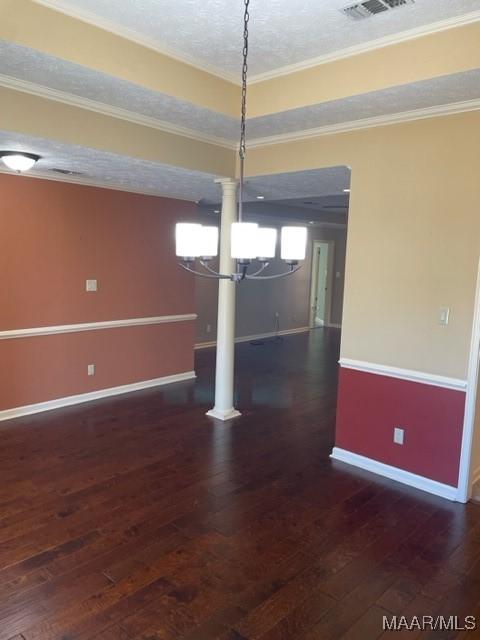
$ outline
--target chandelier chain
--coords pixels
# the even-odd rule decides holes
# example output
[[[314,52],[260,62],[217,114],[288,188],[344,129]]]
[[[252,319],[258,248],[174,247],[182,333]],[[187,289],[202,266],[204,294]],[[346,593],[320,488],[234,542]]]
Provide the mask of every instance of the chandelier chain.
[[[242,80],[241,109],[240,143],[239,146],[240,168],[239,198],[238,215],[238,220],[242,222],[244,170],[244,166],[246,150],[246,117],[247,95],[248,58],[249,36],[249,28],[248,30],[250,16],[249,13],[249,6],[250,0],[244,0],[244,16],[243,47]]]

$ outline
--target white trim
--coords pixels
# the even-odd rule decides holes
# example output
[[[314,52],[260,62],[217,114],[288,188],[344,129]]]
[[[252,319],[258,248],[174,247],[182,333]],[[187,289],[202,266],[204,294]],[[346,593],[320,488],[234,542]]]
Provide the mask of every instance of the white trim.
[[[435,22],[424,26],[418,27],[356,45],[302,61],[298,63],[287,65],[265,72],[252,75],[250,84],[256,83],[286,75],[345,58],[443,31],[452,28],[466,25],[480,20],[480,11],[474,11],[466,14]],[[58,0],[32,0],[36,3],[78,20],[97,27],[200,70],[209,73],[236,85],[240,84],[239,78],[212,65],[200,62],[197,58],[160,44],[154,39],[114,23],[89,12],[68,6],[58,6]]]
[[[260,334],[245,336],[235,338],[235,343],[240,343],[269,338],[277,336],[281,336],[293,334],[305,333],[310,331],[310,327],[302,327],[298,328],[290,329],[275,332],[271,332]],[[216,340],[212,341],[197,343],[194,346],[195,350],[199,349],[208,348],[216,346]]]
[[[162,324],[197,320],[197,314],[185,314],[183,315],[177,315],[137,318],[108,321],[93,322],[73,324],[20,329],[0,331],[0,340],[60,334],[109,329],[125,327]]]
[[[233,140],[199,132],[192,129],[85,98],[0,74],[0,86],[71,106],[84,109],[107,116],[175,135],[232,150],[238,150],[238,144]],[[262,137],[251,138],[248,148],[256,148],[280,144],[291,143],[318,137],[395,124],[480,110],[480,99],[464,101],[391,114],[382,115],[308,129]],[[79,180],[79,184],[87,183]],[[91,181],[87,184],[97,184]]]
[[[59,182],[63,182],[88,187],[92,187],[150,196],[160,198],[176,199],[185,202],[193,202],[197,203],[197,200],[176,194],[152,192],[147,190],[140,190],[133,187],[128,187],[111,184],[84,177],[58,174],[51,172],[33,169],[30,171],[19,174],[9,169],[0,167],[0,174],[9,175],[13,177],[25,178],[29,178]]]
[[[480,11],[474,11],[466,14],[400,32],[392,35],[386,36],[357,45],[352,46],[326,54],[305,60],[301,62],[288,65],[265,72],[253,75],[249,81],[250,84],[262,82],[328,63],[404,42],[424,36],[433,34],[457,27],[466,25],[480,20]]]
[[[128,384],[75,395],[48,401],[14,408],[0,411],[0,421],[8,420],[41,412],[47,411],[113,396],[137,391],[153,387],[160,386],[192,379],[196,377],[194,370],[186,372],[149,380]]]
[[[474,311],[469,356],[467,379],[467,387],[461,449],[459,473],[459,494],[461,495],[462,501],[466,502],[470,497],[472,488],[474,482],[471,477],[471,466],[472,462],[471,457],[473,445],[476,406],[477,388],[480,362],[479,361],[480,339],[480,260],[477,269],[477,275],[476,288],[474,302]]]
[[[233,407],[228,410],[221,410],[214,407],[205,414],[210,417],[224,421],[236,418],[241,416],[241,413]]]
[[[480,109],[480,98],[467,101],[464,101],[402,112],[377,116],[304,130],[251,139],[248,146],[252,148],[295,142],[307,139],[365,129],[396,124],[430,118],[457,114]]]
[[[214,66],[200,62],[197,58],[162,45],[156,40],[123,26],[114,23],[93,13],[66,5],[59,6],[58,0],[32,0],[36,3],[75,19],[113,34],[195,68],[201,71],[214,75],[233,84],[240,84],[238,77],[223,71]]]
[[[453,501],[458,501],[459,499],[457,488],[436,481],[404,470],[352,452],[336,447],[334,447],[330,456],[332,459],[358,467],[370,472],[386,477],[390,479],[447,499]]]
[[[378,375],[380,375],[425,384],[456,390],[465,391],[467,387],[467,381],[462,379],[453,378],[415,370],[411,370],[385,365],[346,358],[342,357],[339,361],[341,367]]]
[[[70,106],[80,108],[142,126],[156,129],[170,134],[177,135],[198,141],[235,150],[237,145],[234,141],[208,134],[204,134],[198,131],[162,120],[86,98],[19,79],[0,73],[0,86],[27,94],[61,103]]]

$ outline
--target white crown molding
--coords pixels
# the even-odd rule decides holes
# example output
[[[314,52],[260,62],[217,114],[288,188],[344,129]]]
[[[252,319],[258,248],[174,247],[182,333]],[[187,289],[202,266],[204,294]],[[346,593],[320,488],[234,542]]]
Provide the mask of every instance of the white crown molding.
[[[252,75],[249,80],[250,84],[261,82],[307,69],[320,65],[417,38],[475,22],[480,20],[480,11],[474,11],[463,15],[443,20],[364,43],[305,60],[301,62],[281,67],[265,72]],[[213,65],[200,63],[196,57],[185,54],[162,45],[155,40],[124,27],[117,25],[90,12],[80,11],[64,2],[60,5],[58,0],[32,0],[38,4],[61,13],[119,36],[205,72],[209,73],[239,86],[240,80],[235,76],[225,72]]]
[[[236,142],[224,138],[202,133],[196,130],[174,124],[117,107],[79,96],[40,85],[31,82],[0,74],[0,86],[68,105],[80,108],[133,123],[202,142],[232,149],[236,148]]]
[[[230,139],[204,134],[192,129],[183,127],[116,107],[26,81],[0,74],[0,86],[72,106],[89,110],[101,114],[202,142],[233,150],[238,150],[238,144]],[[292,132],[263,137],[251,138],[248,143],[248,148],[256,148],[300,141],[312,138],[364,129],[403,123],[411,121],[461,113],[480,109],[480,99],[470,100],[418,109],[357,120]]]
[[[415,370],[411,370],[374,363],[356,360],[342,357],[339,361],[341,367],[355,370],[367,373],[395,378],[408,381],[431,385],[444,388],[465,392],[467,387],[467,380],[447,377]]]
[[[109,397],[165,385],[193,379],[197,376],[194,371],[186,372],[144,381],[94,391],[29,405],[22,406],[0,411],[0,421],[8,420],[55,409],[78,404]]]
[[[172,199],[190,202],[198,202],[196,200],[177,194],[153,192],[146,190],[136,189],[132,187],[117,186],[97,180],[85,177],[64,175],[51,173],[47,170],[41,171],[34,169],[28,172],[19,174],[8,169],[4,168],[0,168],[0,174],[10,175],[12,177],[36,179],[46,180],[56,182],[62,182],[88,187],[100,188],[155,197]]]
[[[248,342],[254,340],[266,339],[278,336],[282,336],[286,335],[304,333],[310,331],[310,327],[302,327],[298,328],[290,329],[276,332],[271,332],[265,333],[239,337],[235,338],[235,343],[239,343]],[[216,346],[216,341],[209,341],[207,342],[196,343],[194,346],[195,350],[213,347]]]
[[[119,320],[83,323],[20,329],[0,331],[0,340],[51,335],[99,330],[112,329],[126,327],[152,325],[190,321],[197,320],[197,315],[193,313],[189,314],[151,317],[125,319]]]
[[[480,99],[459,102],[390,114],[330,125],[299,131],[252,139],[248,144],[248,148],[253,148],[300,141],[321,136],[345,133],[352,131],[396,124],[412,121],[461,113],[480,109]]]
[[[340,461],[390,479],[415,488],[441,497],[453,501],[459,501],[458,491],[457,488],[404,470],[378,461],[335,446],[330,456],[333,460]]]
[[[90,25],[96,27],[178,61],[185,64],[234,84],[241,85],[238,77],[223,71],[215,66],[199,62],[198,58],[189,55],[161,44],[154,39],[112,22],[90,12],[75,8],[60,0],[33,0],[35,3]]]
[[[440,21],[380,38],[361,44],[352,46],[323,55],[261,73],[252,75],[248,84],[253,84],[269,80],[312,68],[317,66],[347,58],[411,40],[424,36],[435,34],[449,29],[470,24],[480,20],[480,10]]]

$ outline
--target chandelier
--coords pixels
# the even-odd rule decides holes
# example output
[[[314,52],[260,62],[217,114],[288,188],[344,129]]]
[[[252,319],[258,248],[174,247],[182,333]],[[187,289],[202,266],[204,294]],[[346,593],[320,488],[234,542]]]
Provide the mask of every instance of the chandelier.
[[[243,221],[244,170],[246,150],[246,110],[248,59],[248,46],[249,0],[244,0],[242,85],[241,106],[240,141],[239,145],[240,171],[238,195],[238,221],[231,224],[231,258],[236,260],[237,272],[230,274],[223,274],[216,271],[208,264],[218,255],[219,227],[190,223],[178,223],[175,230],[176,242],[176,255],[181,259],[180,266],[191,273],[202,277],[222,279],[228,279],[233,281],[280,278],[296,272],[301,267],[297,264],[306,257],[307,227],[293,226],[284,226],[281,230],[281,258],[289,267],[288,271],[272,275],[261,275],[276,254],[277,232],[276,228],[264,228],[255,223]],[[262,265],[254,273],[247,273],[252,260],[257,260]],[[205,271],[197,271],[194,266],[197,259]]]

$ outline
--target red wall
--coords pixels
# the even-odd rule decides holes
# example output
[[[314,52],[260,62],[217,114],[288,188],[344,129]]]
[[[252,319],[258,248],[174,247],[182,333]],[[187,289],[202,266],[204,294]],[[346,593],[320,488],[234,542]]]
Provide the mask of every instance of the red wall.
[[[457,486],[464,412],[465,392],[343,368],[340,372],[336,434],[336,446],[398,468],[453,486]],[[405,429],[405,438],[403,446],[393,443],[393,430],[396,425]]]
[[[195,205],[188,202],[15,176],[0,174],[0,331],[24,328],[167,315],[194,313],[194,280],[178,267],[174,254],[174,225],[177,220],[195,217]],[[177,323],[5,340],[0,340],[0,410],[12,407],[193,370],[194,321]],[[92,294],[85,291],[85,279],[98,279],[98,291]],[[88,377],[86,373],[89,363],[96,363],[96,376]]]

